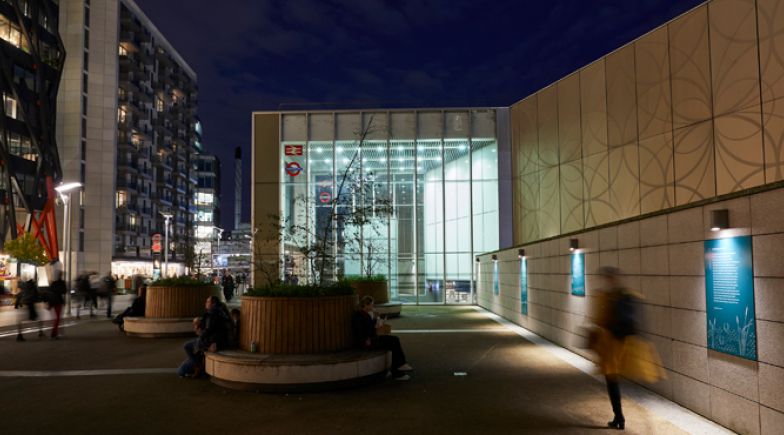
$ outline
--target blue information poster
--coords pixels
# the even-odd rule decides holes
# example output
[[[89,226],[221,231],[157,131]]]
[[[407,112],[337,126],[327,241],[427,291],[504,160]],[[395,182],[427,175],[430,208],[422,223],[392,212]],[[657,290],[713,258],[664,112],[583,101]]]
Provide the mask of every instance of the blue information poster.
[[[500,293],[499,272],[499,268],[498,261],[493,261],[493,291],[494,295],[499,295]]]
[[[520,288],[521,308],[521,312],[524,316],[528,314],[528,295],[527,272],[527,259],[524,257],[520,259]]]
[[[585,296],[585,287],[584,252],[574,252],[571,256],[571,294],[577,296]]]
[[[752,244],[751,235],[704,241],[706,292],[707,329],[707,340],[708,348],[720,352],[734,355],[751,360],[757,360],[755,313],[752,260]]]

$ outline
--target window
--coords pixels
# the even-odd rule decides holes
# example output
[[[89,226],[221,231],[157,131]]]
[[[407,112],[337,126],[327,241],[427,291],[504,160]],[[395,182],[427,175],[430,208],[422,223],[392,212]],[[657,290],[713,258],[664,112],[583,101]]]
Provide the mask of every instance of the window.
[[[116,206],[118,207],[122,207],[126,206],[127,202],[127,192],[123,191],[118,191],[116,194]]]
[[[79,233],[79,252],[83,252],[84,250],[84,233],[85,232],[81,231]]]
[[[81,141],[81,159],[82,161],[86,160],[86,141],[87,140],[83,139]]]
[[[87,96],[83,95],[82,98],[82,114],[85,116],[87,116],[87,105],[88,99],[87,101]]]
[[[83,72],[83,92],[86,93],[88,92],[88,74],[85,72]]]
[[[85,51],[83,55],[83,68],[86,72],[89,68],[88,69],[89,60],[89,55],[87,51]]]
[[[156,96],[156,109],[159,113],[164,111],[164,103],[163,99],[158,96]]]
[[[121,43],[118,47],[118,55],[121,56],[126,56],[128,55],[128,51]]]
[[[19,114],[17,110],[18,108],[18,104],[17,100],[4,93],[2,94],[3,98],[4,108],[6,116],[15,119],[20,119]]]
[[[123,107],[119,107],[118,110],[118,122],[123,123],[127,122],[126,121],[127,116],[127,112],[125,108]]]

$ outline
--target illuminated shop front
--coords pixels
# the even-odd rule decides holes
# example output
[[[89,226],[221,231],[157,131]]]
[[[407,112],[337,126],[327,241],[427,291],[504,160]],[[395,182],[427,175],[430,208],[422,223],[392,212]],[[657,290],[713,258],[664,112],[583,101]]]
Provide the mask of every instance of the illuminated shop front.
[[[499,249],[499,143],[495,109],[450,110],[371,112],[287,112],[280,115],[280,213],[287,228],[282,248],[284,280],[309,281],[322,270],[308,261],[304,252],[326,236],[332,240],[327,246],[334,261],[323,272],[327,278],[364,274],[385,275],[389,283],[391,300],[407,303],[473,303],[474,258],[477,254]],[[352,219],[358,210],[362,211],[362,219]]]

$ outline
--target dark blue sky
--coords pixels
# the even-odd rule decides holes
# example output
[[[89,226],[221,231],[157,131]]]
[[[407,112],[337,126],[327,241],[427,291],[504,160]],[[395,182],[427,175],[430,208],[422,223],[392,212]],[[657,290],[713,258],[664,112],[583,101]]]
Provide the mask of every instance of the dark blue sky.
[[[250,220],[250,165],[251,111],[300,108],[507,106],[699,4],[699,0],[560,0],[541,1],[505,0],[299,0],[135,0],[199,76],[201,116],[206,150],[219,156],[223,165],[222,225],[228,229],[233,228],[233,147],[242,146],[244,156],[243,221]]]

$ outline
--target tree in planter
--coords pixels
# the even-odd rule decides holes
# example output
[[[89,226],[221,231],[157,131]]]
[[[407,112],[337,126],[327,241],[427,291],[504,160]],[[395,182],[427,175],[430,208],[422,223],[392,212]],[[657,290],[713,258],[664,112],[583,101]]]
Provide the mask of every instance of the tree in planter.
[[[5,251],[10,255],[15,258],[21,263],[27,263],[39,266],[48,264],[49,260],[43,248],[35,237],[30,233],[25,233],[14,239],[5,243]]]
[[[376,183],[371,173],[363,174],[362,150],[367,147],[367,137],[373,130],[373,117],[359,133],[356,150],[342,172],[337,175],[327,207],[323,207],[321,213],[315,212],[313,201],[306,193],[295,196],[291,203],[291,214],[284,219],[276,215],[268,215],[268,223],[254,235],[254,269],[270,283],[279,281],[281,268],[287,271],[291,268],[286,251],[281,255],[264,254],[264,247],[277,246],[292,247],[294,266],[307,267],[311,283],[322,286],[343,276],[344,272],[338,268],[338,255],[358,255],[363,265],[361,273],[371,275],[382,262],[380,254],[383,250],[377,236],[364,240],[364,233],[383,226],[392,209],[389,199],[377,197]]]

